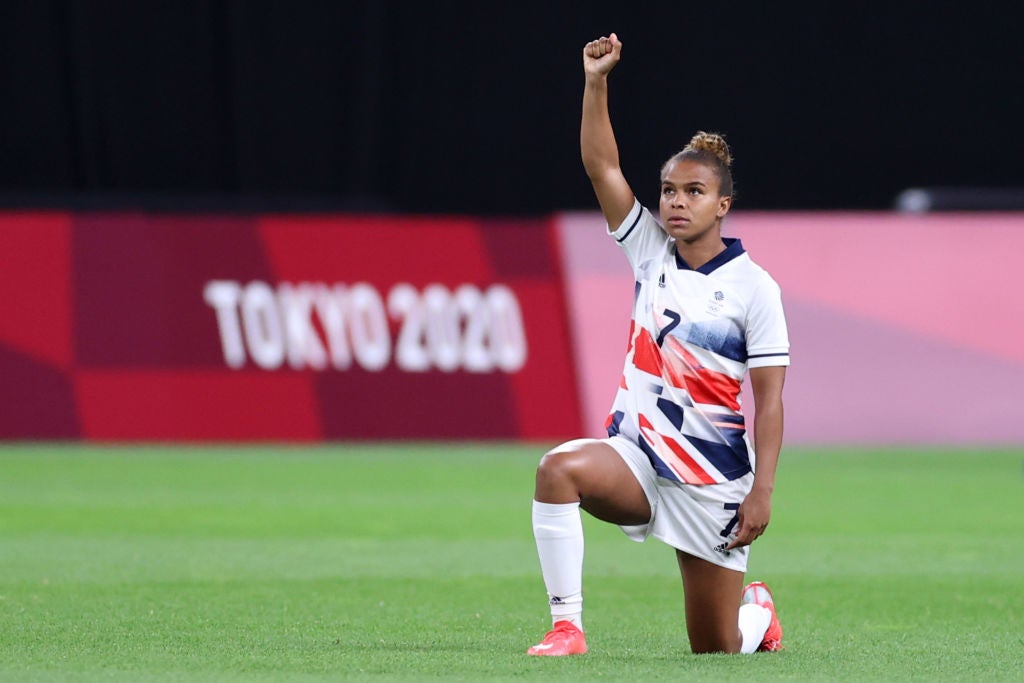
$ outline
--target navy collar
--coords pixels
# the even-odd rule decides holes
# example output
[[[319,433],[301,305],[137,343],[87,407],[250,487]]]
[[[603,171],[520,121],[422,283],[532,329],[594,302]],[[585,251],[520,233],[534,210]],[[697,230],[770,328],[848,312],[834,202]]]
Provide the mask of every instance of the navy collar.
[[[710,274],[715,270],[730,261],[742,255],[745,251],[739,238],[722,238],[723,243],[726,245],[726,249],[709,261],[700,267],[696,269],[691,268],[680,255],[678,249],[675,249],[675,259],[678,268],[682,270],[694,270],[699,273],[706,275]]]

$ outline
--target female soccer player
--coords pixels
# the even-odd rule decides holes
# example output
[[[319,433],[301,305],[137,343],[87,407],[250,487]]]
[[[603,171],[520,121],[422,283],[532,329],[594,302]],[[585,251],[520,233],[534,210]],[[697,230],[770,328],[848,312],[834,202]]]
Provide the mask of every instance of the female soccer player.
[[[661,168],[660,223],[636,199],[620,168],[617,145],[608,113],[607,76],[620,59],[622,44],[615,34],[588,43],[583,50],[585,78],[581,128],[582,159],[608,226],[632,267],[636,281],[631,328],[623,376],[607,423],[609,438],[571,440],[547,453],[537,467],[533,527],[554,626],[528,655],[573,655],[587,652],[582,621],[583,532],[579,508],[602,520],[618,525],[635,541],[652,535],[675,549],[684,587],[687,632],[693,653],[774,651],[780,649],[782,633],[769,590],[759,581],[743,587],[750,543],[763,534],[770,519],[770,502],[783,432],[782,391],[790,347],[778,284],[745,253],[739,240],[721,237],[721,224],[732,203],[731,153],[719,135],[700,132]],[[748,369],[755,403],[754,436],[757,457],[748,439],[739,400],[740,384]]]

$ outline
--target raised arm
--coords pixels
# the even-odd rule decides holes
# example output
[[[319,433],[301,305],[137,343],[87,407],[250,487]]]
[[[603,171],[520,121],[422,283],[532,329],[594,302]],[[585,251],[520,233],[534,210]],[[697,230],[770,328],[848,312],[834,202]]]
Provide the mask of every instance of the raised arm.
[[[613,32],[609,37],[602,37],[588,43],[583,50],[583,62],[585,77],[580,136],[582,161],[592,184],[601,209],[611,229],[617,229],[634,205],[634,194],[621,171],[617,145],[609,116],[607,75],[620,60],[622,44]]]

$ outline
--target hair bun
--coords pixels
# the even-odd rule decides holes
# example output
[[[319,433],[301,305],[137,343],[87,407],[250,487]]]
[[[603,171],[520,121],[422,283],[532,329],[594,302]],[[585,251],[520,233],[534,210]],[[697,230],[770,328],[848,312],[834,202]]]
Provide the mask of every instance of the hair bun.
[[[698,131],[691,139],[686,149],[696,152],[706,152],[712,154],[720,160],[727,168],[731,167],[732,161],[732,157],[728,145],[723,136],[717,133],[710,133],[703,131]]]

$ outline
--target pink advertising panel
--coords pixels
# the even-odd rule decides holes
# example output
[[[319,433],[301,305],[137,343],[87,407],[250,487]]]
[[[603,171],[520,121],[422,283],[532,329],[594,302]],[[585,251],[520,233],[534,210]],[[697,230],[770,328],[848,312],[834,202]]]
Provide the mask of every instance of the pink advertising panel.
[[[795,444],[1020,444],[1024,438],[1024,270],[1018,263],[1024,248],[1024,216],[1000,214],[900,215],[884,213],[735,213],[727,220],[726,233],[740,238],[753,259],[767,269],[782,287],[792,345],[792,362],[785,390],[787,443]],[[631,271],[597,213],[561,215],[559,225],[570,306],[585,434],[599,436],[621,372],[633,287]]]

